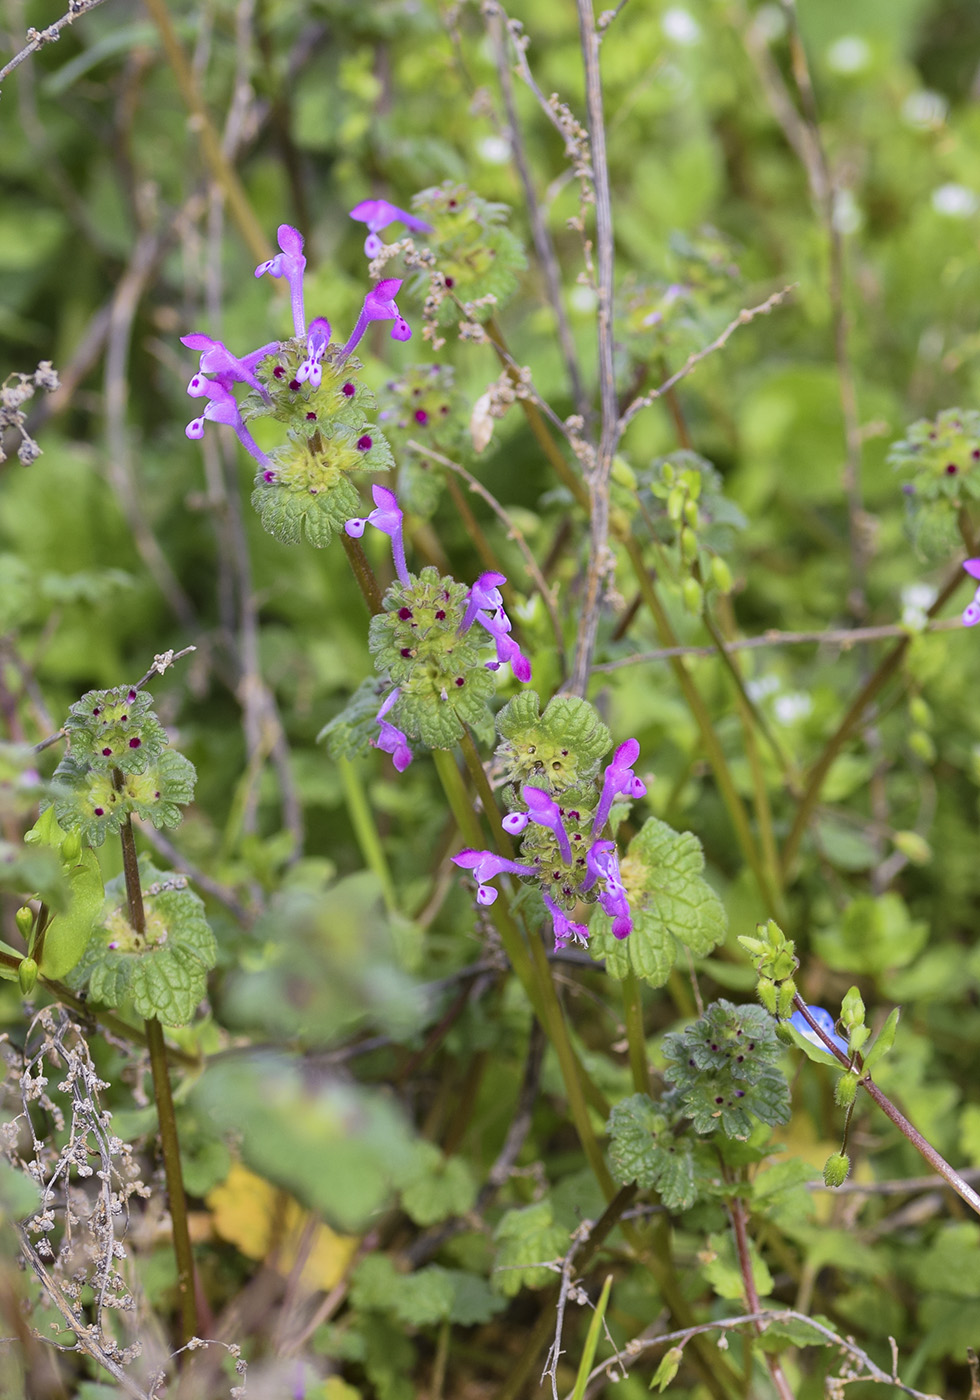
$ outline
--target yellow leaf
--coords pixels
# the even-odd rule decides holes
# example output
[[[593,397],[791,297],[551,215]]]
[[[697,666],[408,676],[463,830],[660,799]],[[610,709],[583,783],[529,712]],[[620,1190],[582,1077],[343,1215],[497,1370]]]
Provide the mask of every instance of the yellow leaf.
[[[289,1274],[295,1265],[312,1216],[294,1198],[237,1162],[232,1167],[225,1182],[211,1190],[206,1197],[216,1233],[237,1247],[247,1258],[264,1260],[282,1275]],[[320,1221],[315,1227],[301,1274],[301,1282],[311,1289],[330,1289],[343,1277],[359,1244],[359,1238],[337,1234]]]

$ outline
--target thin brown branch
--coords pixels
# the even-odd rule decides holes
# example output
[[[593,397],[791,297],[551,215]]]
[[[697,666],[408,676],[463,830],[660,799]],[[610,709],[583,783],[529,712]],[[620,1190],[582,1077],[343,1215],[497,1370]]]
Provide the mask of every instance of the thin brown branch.
[[[104,0],[72,0],[68,12],[58,20],[40,31],[32,27],[27,32],[28,43],[0,70],[0,84],[14,70],[29,57],[43,47],[60,39],[63,29],[101,4]]]

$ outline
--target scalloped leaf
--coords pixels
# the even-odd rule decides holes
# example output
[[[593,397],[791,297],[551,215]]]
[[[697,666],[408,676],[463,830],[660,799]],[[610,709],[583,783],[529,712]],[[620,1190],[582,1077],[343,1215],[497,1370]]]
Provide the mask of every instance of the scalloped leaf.
[[[753,1117],[771,1125],[787,1121],[790,1110],[789,1089],[778,1062],[782,1049],[771,1018],[761,1006],[736,1006],[722,998],[709,1006],[702,1017],[682,1032],[665,1036],[662,1049],[667,1062],[666,1079],[675,1084],[685,1115],[692,1119],[695,1130],[703,1135],[721,1129],[729,1138],[746,1139],[753,1130]]]
[[[260,475],[251,499],[254,507],[258,512],[264,529],[281,543],[294,544],[305,540],[316,548],[326,547],[348,520],[358,516],[361,505],[360,496],[351,482],[342,477],[330,491],[313,496],[308,493],[289,491],[274,483],[265,483]]]
[[[523,690],[503,707],[495,721],[503,742],[497,748],[497,757],[504,763],[507,780],[519,786],[529,782],[557,795],[591,781],[597,773],[601,760],[611,747],[611,735],[590,702],[573,696],[555,695],[541,714],[539,696],[532,690]]]
[[[698,1195],[692,1144],[683,1137],[678,1137],[672,1132],[668,1118],[646,1094],[635,1094],[615,1106],[608,1121],[610,1163],[616,1180],[626,1185],[634,1181],[642,1188],[654,1188],[660,1193],[663,1204],[670,1210],[684,1210],[694,1204]]]
[[[390,687],[386,678],[368,677],[362,682],[341,711],[323,726],[317,736],[317,742],[324,742],[331,757],[353,758],[369,751],[372,739],[377,737],[379,728],[376,717],[383,695]]]
[[[151,708],[153,697],[147,691],[121,685],[112,689],[86,692],[70,709],[64,725],[69,737],[69,752],[75,765],[87,764],[98,770],[107,771],[118,769],[125,774],[141,774],[160,757],[167,745],[166,733]]]
[[[536,1288],[545,1286],[555,1278],[551,1270],[540,1266],[563,1256],[568,1246],[569,1232],[554,1221],[552,1204],[547,1198],[532,1205],[507,1211],[498,1224],[493,1236],[498,1248],[493,1284],[495,1291],[512,1298],[525,1286]]]
[[[129,998],[140,1017],[156,1017],[166,1025],[187,1024],[206,992],[206,976],[218,958],[216,943],[199,897],[186,887],[186,878],[176,875],[163,875],[141,860],[146,930],[141,936],[128,922],[125,906],[117,901],[126,893],[122,876],[105,887],[110,901],[81,961],[71,976],[70,985],[78,989],[86,986],[91,999],[115,1007]]]
[[[664,986],[673,967],[680,941],[697,957],[704,957],[724,939],[727,931],[727,915],[718,893],[703,879],[704,857],[700,842],[692,833],[679,833],[657,818],[649,818],[631,843],[620,867],[633,915],[633,932],[623,941],[612,936],[610,919],[598,909],[590,921],[590,951],[596,958],[605,957],[607,973],[621,981],[630,970],[654,987]]]

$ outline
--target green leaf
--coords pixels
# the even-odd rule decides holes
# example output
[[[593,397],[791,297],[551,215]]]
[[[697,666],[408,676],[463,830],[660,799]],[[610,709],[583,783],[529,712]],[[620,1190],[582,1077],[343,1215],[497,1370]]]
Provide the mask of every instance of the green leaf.
[[[641,1188],[654,1188],[659,1192],[664,1205],[670,1210],[684,1210],[694,1204],[698,1194],[691,1142],[672,1133],[668,1117],[644,1094],[636,1094],[614,1106],[607,1127],[610,1138],[610,1163],[615,1179],[624,1184],[636,1181]]]
[[[780,1351],[789,1346],[829,1346],[833,1344],[829,1338],[815,1328],[810,1321],[802,1318],[788,1318],[763,1324],[765,1329],[759,1340],[763,1349],[769,1351]],[[813,1320],[833,1331],[833,1324],[821,1315],[817,1315]]]
[[[664,1354],[650,1382],[649,1389],[657,1388],[662,1394],[674,1379],[678,1371],[683,1355],[683,1349],[679,1347],[672,1347]]]
[[[888,1052],[894,1044],[900,1013],[900,1008],[895,1006],[889,1015],[876,1038],[864,1058],[864,1073],[869,1073],[872,1069]]]
[[[696,1132],[706,1134],[721,1129],[727,1137],[747,1139],[753,1129],[753,1117],[770,1124],[788,1121],[790,1109],[788,1085],[778,1065],[782,1050],[771,1019],[761,1006],[736,1006],[722,999],[710,1005],[702,1017],[682,1033],[667,1034],[663,1043],[667,1079],[676,1084],[684,1112],[692,1119]]]
[[[486,1280],[468,1272],[431,1265],[411,1273],[399,1272],[388,1255],[373,1253],[358,1264],[352,1279],[351,1300],[355,1307],[387,1313],[406,1327],[427,1326],[446,1320],[465,1326],[486,1323],[507,1304],[492,1292]]]
[[[476,1197],[476,1185],[468,1164],[460,1157],[445,1157],[434,1144],[419,1141],[414,1150],[411,1161],[396,1179],[401,1192],[402,1204],[407,1214],[419,1225],[428,1226],[455,1215],[464,1215],[472,1206]]]
[[[837,970],[874,975],[905,966],[912,961],[923,948],[928,938],[928,924],[924,921],[913,921],[902,897],[892,891],[881,895],[855,898],[849,903],[838,926],[814,932],[815,949],[829,966]]]
[[[73,970],[70,983],[75,989],[86,987],[92,1000],[114,1007],[130,998],[135,1012],[145,1018],[156,1017],[168,1026],[188,1023],[206,992],[206,975],[216,962],[216,943],[199,897],[187,888],[184,876],[163,875],[147,862],[140,861],[146,932],[138,933],[128,921],[126,904],[117,902],[126,893],[122,875],[105,888],[110,901],[80,963]]]
[[[540,1265],[563,1257],[568,1245],[569,1233],[554,1222],[551,1202],[546,1199],[529,1206],[508,1211],[501,1219],[493,1235],[498,1248],[493,1284],[494,1289],[508,1297],[514,1296],[525,1286],[536,1288],[545,1287],[554,1277],[553,1271]]]
[[[495,723],[502,740],[495,753],[503,768],[505,778],[519,789],[525,783],[542,787],[554,796],[589,782],[597,774],[601,760],[611,747],[611,735],[592,704],[576,696],[556,695],[540,714],[540,698],[534,690],[524,689],[504,706]]]
[[[53,916],[44,933],[43,946],[38,965],[40,974],[51,979],[61,979],[74,968],[84,955],[94,928],[102,912],[105,894],[100,865],[94,851],[89,848],[84,848],[78,863],[67,871],[70,890],[70,904],[66,912]]]
[[[718,1296],[723,1299],[745,1301],[745,1286],[737,1260],[734,1239],[730,1232],[709,1234],[704,1250],[699,1255],[701,1271]],[[749,1253],[753,1280],[757,1294],[762,1299],[772,1293],[773,1281],[767,1265],[758,1253],[753,1241],[749,1240]]]
[[[632,933],[624,941],[613,938],[609,917],[597,909],[590,922],[590,951],[596,958],[605,957],[607,973],[621,981],[630,970],[656,988],[665,985],[678,953],[678,942],[686,945],[696,956],[704,956],[726,937],[727,918],[722,900],[703,877],[704,859],[700,842],[692,833],[678,833],[655,817],[647,819],[619,866],[635,922]]]

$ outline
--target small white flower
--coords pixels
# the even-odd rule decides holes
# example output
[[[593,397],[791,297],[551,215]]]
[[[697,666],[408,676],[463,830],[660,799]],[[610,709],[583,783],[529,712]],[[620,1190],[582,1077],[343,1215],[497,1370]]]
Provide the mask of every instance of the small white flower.
[[[909,94],[902,106],[902,117],[906,124],[917,130],[932,130],[942,126],[945,122],[948,114],[948,101],[940,94],[926,88]]]
[[[813,703],[810,695],[803,692],[790,692],[776,697],[773,706],[773,712],[780,723],[788,725],[809,715],[812,710]]]
[[[753,702],[758,703],[780,689],[780,679],[774,674],[770,674],[746,681],[746,691],[749,697]]]
[[[477,149],[481,157],[490,164],[507,164],[511,158],[511,145],[507,139],[499,135],[487,135],[478,144]]]
[[[871,59],[871,48],[865,39],[856,35],[846,35],[838,39],[828,47],[827,60],[830,69],[840,74],[855,74],[867,68]]]
[[[689,11],[681,7],[670,7],[662,16],[661,25],[663,32],[667,38],[680,45],[690,46],[699,42],[701,35],[701,28]]]
[[[953,182],[949,182],[938,187],[933,191],[931,199],[932,207],[937,213],[954,218],[967,218],[975,214],[980,206],[980,200],[974,191],[963,185]]]

